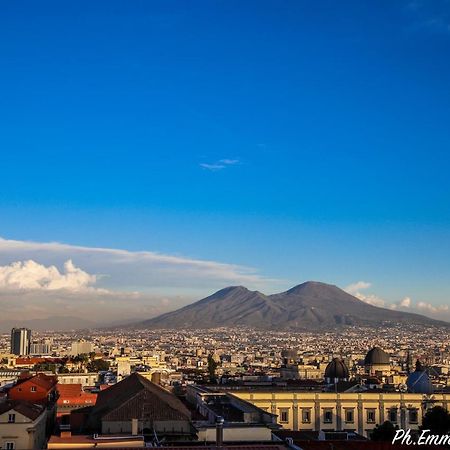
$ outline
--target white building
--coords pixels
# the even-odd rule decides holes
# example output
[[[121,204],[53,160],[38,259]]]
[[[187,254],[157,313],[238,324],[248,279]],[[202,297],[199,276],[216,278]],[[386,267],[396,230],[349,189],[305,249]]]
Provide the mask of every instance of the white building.
[[[92,352],[93,351],[93,347],[92,343],[89,342],[84,340],[76,340],[78,341],[73,341],[71,344],[71,349],[69,354],[72,356],[76,356],[82,354],[88,354]]]
[[[45,431],[46,427],[47,412],[46,407],[22,401],[5,401],[0,404],[0,448],[8,450],[39,450],[45,447],[46,439]]]

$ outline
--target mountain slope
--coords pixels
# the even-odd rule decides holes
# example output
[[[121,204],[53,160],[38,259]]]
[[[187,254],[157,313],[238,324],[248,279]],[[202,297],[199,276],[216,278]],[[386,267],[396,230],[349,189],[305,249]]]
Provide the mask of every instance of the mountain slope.
[[[305,282],[285,292],[268,296],[257,291],[251,291],[241,286],[229,287],[221,290],[206,298],[177,310],[140,323],[137,327],[166,328],[211,328],[225,326],[245,326],[268,329],[306,329],[333,328],[345,325],[379,325],[385,323],[396,323],[400,322],[417,324],[450,326],[449,323],[437,321],[421,315],[381,308],[369,305],[335,286],[318,282]]]

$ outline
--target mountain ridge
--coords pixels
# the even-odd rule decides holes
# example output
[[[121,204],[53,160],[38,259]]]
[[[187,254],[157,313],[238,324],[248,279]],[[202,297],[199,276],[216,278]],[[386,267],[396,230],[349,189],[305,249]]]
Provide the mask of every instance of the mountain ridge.
[[[348,325],[379,325],[387,323],[408,323],[450,327],[450,323],[413,313],[378,307],[364,302],[336,286],[316,281],[307,281],[280,293],[267,295],[258,291],[252,291],[243,286],[228,286],[200,300],[181,308],[135,324],[134,327],[175,329],[188,328],[214,328],[224,326],[245,326],[264,329],[291,330],[333,329]]]

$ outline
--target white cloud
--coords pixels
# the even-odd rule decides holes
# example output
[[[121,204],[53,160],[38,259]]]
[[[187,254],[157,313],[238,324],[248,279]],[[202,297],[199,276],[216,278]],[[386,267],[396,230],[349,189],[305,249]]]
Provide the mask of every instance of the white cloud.
[[[447,312],[449,309],[448,305],[440,305],[436,306],[426,302],[421,301],[417,303],[416,307],[417,309],[426,313],[436,314],[438,313]]]
[[[448,305],[434,305],[428,302],[420,301],[414,304],[411,298],[407,296],[397,303],[392,302],[388,302],[374,294],[360,293],[361,290],[369,289],[373,285],[369,282],[359,281],[348,285],[344,290],[359,299],[367,303],[375,306],[388,308],[391,309],[406,309],[417,313],[426,314],[442,320],[450,320],[450,317],[446,317],[436,316],[436,315],[449,312],[450,310]]]
[[[374,306],[382,307],[386,307],[386,302],[381,298],[373,294],[366,294],[359,292],[369,288],[373,285],[371,283],[363,281],[358,281],[346,287],[344,290],[350,294],[363,301]]]
[[[405,308],[410,308],[411,306],[411,298],[409,297],[405,297],[400,301],[399,306]]]
[[[163,287],[202,288],[222,286],[229,284],[244,284],[250,287],[261,288],[274,281],[263,277],[253,268],[238,265],[206,260],[202,260],[147,251],[131,251],[119,249],[78,246],[59,243],[42,243],[27,241],[8,240],[0,238],[0,265],[9,264],[18,261],[33,260],[42,265],[61,266],[68,260],[73,260],[75,264],[88,274],[97,274],[95,278],[87,278],[75,267],[68,265],[65,270],[70,274],[71,279],[81,279],[92,284],[96,282],[100,287],[139,291]]]
[[[54,315],[97,316],[114,320],[129,317],[147,317],[173,309],[208,295],[215,290],[231,285],[244,285],[252,289],[263,290],[280,282],[260,275],[255,269],[237,265],[144,251],[130,251],[118,249],[77,246],[58,243],[45,243],[0,239],[0,305],[2,318],[13,318],[25,312],[30,318]]]
[[[371,287],[371,283],[363,281],[358,281],[358,282],[351,284],[345,288],[345,291],[353,295],[359,291],[359,290],[363,290],[368,288]]]
[[[213,163],[200,163],[200,167],[212,171],[216,171],[224,169],[230,166],[237,165],[240,161],[237,159],[222,159],[218,161]]]
[[[81,291],[91,289],[97,279],[95,275],[92,275],[75,266],[71,260],[67,260],[64,264],[64,269],[61,273],[55,265],[47,266],[40,264],[32,260],[28,260],[23,262],[18,261],[4,266],[0,266],[0,289],[39,290],[58,290]]]

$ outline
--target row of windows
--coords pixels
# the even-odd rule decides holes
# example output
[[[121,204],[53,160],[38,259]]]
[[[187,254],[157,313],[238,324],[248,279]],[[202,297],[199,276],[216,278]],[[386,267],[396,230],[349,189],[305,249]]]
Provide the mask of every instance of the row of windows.
[[[333,408],[323,408],[322,411],[323,423],[333,423]],[[355,419],[355,415],[354,408],[344,408],[344,421],[347,423],[354,423]],[[279,423],[289,423],[289,408],[279,408]],[[415,407],[408,410],[408,420],[410,424],[418,424],[418,411]],[[301,417],[302,423],[311,423],[311,408],[301,408]],[[366,423],[376,423],[376,408],[371,408],[366,410]],[[393,423],[398,422],[398,411],[396,408],[388,409],[388,420]]]

